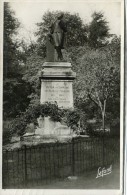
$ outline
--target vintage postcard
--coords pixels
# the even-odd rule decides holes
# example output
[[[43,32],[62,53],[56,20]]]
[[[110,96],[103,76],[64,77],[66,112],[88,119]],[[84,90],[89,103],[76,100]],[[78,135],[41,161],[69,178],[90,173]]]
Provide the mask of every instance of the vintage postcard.
[[[125,117],[124,84],[124,29],[124,0],[96,0],[92,1],[82,0],[72,0],[22,1],[18,0],[16,1],[2,1],[0,9],[2,13],[0,17],[2,30],[0,40],[2,44],[1,55],[1,65],[0,69],[1,79],[1,166],[2,173],[1,178],[1,190],[2,194],[64,194],[103,194],[120,195],[125,194],[124,187],[124,166],[125,126],[124,122]]]

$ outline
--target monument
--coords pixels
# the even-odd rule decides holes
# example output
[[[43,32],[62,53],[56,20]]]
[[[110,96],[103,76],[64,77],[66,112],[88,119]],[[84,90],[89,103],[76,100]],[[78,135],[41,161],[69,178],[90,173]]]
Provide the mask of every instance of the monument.
[[[73,90],[72,86],[73,80],[74,80],[76,75],[75,74],[71,69],[71,64],[67,62],[45,62],[42,67],[43,68],[41,74],[41,95],[40,102],[42,103],[49,102],[53,102],[51,103],[57,102],[58,106],[62,108],[73,108]]]
[[[41,92],[40,103],[42,104],[46,102],[50,102],[53,103],[57,102],[59,108],[73,109],[73,81],[76,77],[76,73],[73,72],[71,68],[72,68],[71,63],[65,61],[64,57],[62,53],[62,49],[64,49],[65,35],[66,31],[66,26],[62,19],[63,19],[63,15],[60,15],[50,28],[50,32],[47,36],[47,41],[46,45],[47,51],[46,62],[42,65],[42,69],[40,78],[41,82]],[[34,134],[45,135],[46,135],[68,136],[72,134],[72,130],[68,127],[64,125],[59,122],[54,122],[49,118],[51,117],[43,117],[45,118],[40,117],[38,120],[39,126],[38,130],[37,128]]]

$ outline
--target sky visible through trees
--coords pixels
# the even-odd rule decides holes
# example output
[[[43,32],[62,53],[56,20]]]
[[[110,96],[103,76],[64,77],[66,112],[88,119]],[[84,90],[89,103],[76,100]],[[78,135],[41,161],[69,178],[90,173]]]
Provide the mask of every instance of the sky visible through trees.
[[[84,24],[88,24],[92,20],[91,16],[95,11],[100,12],[102,12],[106,18],[107,21],[110,29],[110,33],[119,35],[121,34],[120,29],[119,27],[121,22],[120,11],[120,3],[111,3],[106,2],[98,3],[93,3],[91,2],[87,3],[81,2],[80,4],[75,2],[70,1],[66,3],[63,1],[65,3],[57,3],[49,1],[50,2],[49,4],[47,0],[47,3],[38,3],[20,2],[16,3],[14,2],[10,3],[11,8],[15,11],[15,15],[21,23],[22,24],[19,31],[19,37],[26,38],[28,42],[30,38],[30,37],[34,40],[36,39],[33,33],[37,30],[37,28],[36,23],[40,22],[42,17],[46,11],[56,11],[56,10],[60,11],[69,12],[72,14],[78,13]]]

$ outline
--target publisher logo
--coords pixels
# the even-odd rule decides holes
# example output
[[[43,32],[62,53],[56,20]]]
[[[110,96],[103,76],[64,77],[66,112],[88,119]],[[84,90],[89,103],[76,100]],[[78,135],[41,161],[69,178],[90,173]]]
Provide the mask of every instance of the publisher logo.
[[[105,167],[101,168],[103,167],[99,167],[98,170],[96,178],[102,177],[111,173],[112,171],[112,165],[110,165],[110,167],[106,169]]]

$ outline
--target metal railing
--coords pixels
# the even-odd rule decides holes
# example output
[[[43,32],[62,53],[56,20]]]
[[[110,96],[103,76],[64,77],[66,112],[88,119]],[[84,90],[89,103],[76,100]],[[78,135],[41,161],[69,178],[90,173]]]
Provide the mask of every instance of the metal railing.
[[[32,187],[42,186],[49,183],[49,182],[53,182],[57,180],[62,180],[69,176],[85,174],[86,172],[101,166],[105,167],[115,163],[119,161],[120,142],[118,138],[102,138],[85,138],[83,139],[73,139],[72,142],[66,143],[56,143],[42,144],[34,146],[28,146],[24,145],[24,146],[18,149],[10,150],[4,150],[3,153],[3,186],[4,189],[9,188],[27,188]]]

